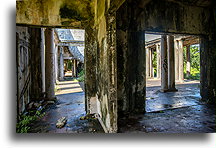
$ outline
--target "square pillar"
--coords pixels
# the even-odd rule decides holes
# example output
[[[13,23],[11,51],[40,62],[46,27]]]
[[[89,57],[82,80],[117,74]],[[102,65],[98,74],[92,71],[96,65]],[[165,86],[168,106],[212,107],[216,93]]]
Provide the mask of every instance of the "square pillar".
[[[170,35],[168,35],[168,41],[167,39],[168,43],[168,87],[169,91],[177,91],[177,89],[175,87],[175,65],[174,60],[175,62],[174,49],[174,36]]]
[[[183,47],[183,40],[179,40],[179,79],[180,83],[183,83],[184,81],[184,64],[183,53],[184,53],[183,50],[184,52]]]
[[[73,73],[74,77],[77,77],[77,60],[75,58],[73,61]]]
[[[186,46],[186,62],[187,60],[186,67],[186,73],[187,77],[189,77],[191,73],[191,65],[190,52],[190,45]]]
[[[62,46],[60,46],[59,60],[59,78],[60,80],[64,80],[64,50]]]
[[[44,32],[44,28],[41,28],[41,69],[42,75],[41,73],[42,81],[42,92],[44,95],[45,91],[45,40],[44,35],[45,37]]]
[[[55,58],[54,41],[54,30],[51,28],[46,28],[45,33],[45,83],[46,97],[48,100],[52,100],[55,99],[55,91],[54,93],[55,85]]]
[[[161,38],[161,92],[167,92],[168,90],[168,70],[167,55],[167,37],[166,35],[162,35]]]
[[[179,41],[177,40],[175,40],[174,43],[175,59],[175,80],[179,80]]]
[[[150,76],[150,56],[149,52],[150,54],[150,50],[147,46],[146,51],[146,77],[149,78]]]
[[[55,74],[56,76],[55,78],[56,84],[59,78],[58,67],[58,46],[55,46]]]
[[[157,78],[160,79],[161,77],[161,65],[160,52],[161,52],[160,49],[160,45],[158,44],[156,44],[157,60]]]
[[[150,78],[153,78],[154,77],[153,70],[153,51],[150,47],[149,54],[150,59],[149,57],[150,60],[149,63],[150,63],[149,68],[150,66]]]

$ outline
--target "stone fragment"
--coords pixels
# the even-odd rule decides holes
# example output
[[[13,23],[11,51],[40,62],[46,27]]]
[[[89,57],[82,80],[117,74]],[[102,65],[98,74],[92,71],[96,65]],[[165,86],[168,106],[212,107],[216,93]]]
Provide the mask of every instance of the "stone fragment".
[[[47,104],[50,105],[55,104],[55,101],[47,101]]]
[[[56,126],[58,128],[63,128],[65,125],[67,121],[66,117],[62,117],[57,121]]]

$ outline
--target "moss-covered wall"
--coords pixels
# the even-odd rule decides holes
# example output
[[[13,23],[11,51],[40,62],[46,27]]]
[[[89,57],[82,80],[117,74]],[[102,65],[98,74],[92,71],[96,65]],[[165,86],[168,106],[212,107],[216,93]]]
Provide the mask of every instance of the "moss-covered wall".
[[[135,8],[130,6],[128,2],[125,2],[119,9],[117,12],[117,57],[117,85],[118,93],[117,91],[118,105],[118,117],[125,116],[125,114],[138,113],[145,113],[145,86],[146,82],[145,75],[145,37],[145,32],[141,30],[138,30],[137,26],[138,26],[136,18],[133,17],[134,13],[133,11]]]
[[[94,32],[96,42],[97,48],[96,46],[96,53],[93,54],[96,55],[96,61],[94,61],[90,64],[95,64],[96,84],[96,95],[97,109],[101,119],[102,123],[106,129],[107,132],[112,133],[117,132],[117,97],[116,86],[117,86],[116,79],[117,81],[116,72],[116,38],[115,33],[116,29],[115,13],[109,13],[108,8],[110,5],[110,0],[103,0],[101,1],[97,1],[96,6],[99,9],[95,9],[96,13],[95,22],[95,26],[91,29],[95,31]],[[86,62],[86,69],[89,66],[92,68],[92,65],[89,65]],[[88,69],[89,73],[95,71]],[[86,30],[87,32],[91,32],[87,29]],[[90,50],[94,52],[95,50]],[[92,80],[87,80],[90,82]],[[86,86],[91,84],[89,83]]]
[[[46,26],[61,27],[85,28],[84,27],[85,23],[90,21],[94,19],[94,0],[72,0],[74,1],[68,0],[25,0],[23,1],[16,1],[16,23],[20,25]]]

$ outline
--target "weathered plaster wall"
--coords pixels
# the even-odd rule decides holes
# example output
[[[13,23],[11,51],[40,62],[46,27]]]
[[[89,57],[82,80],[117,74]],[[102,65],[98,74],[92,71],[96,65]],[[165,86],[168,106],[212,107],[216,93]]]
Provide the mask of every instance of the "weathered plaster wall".
[[[61,27],[61,26],[77,28],[82,28],[86,21],[88,22],[90,20],[94,18],[93,13],[94,15],[94,0],[91,1],[87,0],[77,0],[73,1],[69,0],[24,0],[22,1],[16,1],[16,23],[22,25],[52,26]]]
[[[96,98],[97,98],[99,102],[100,112],[101,117],[109,133],[110,132],[116,132],[117,128],[117,122],[116,120],[117,116],[116,107],[117,103],[116,96],[116,60],[115,55],[116,57],[115,36],[115,17],[113,16],[104,16],[101,20],[97,27],[98,29],[97,39],[98,43],[97,52],[97,94]]]
[[[31,66],[31,72],[30,70],[31,76],[31,91],[30,96],[31,100],[36,100],[43,97],[42,79],[41,58],[41,48],[42,44],[41,33],[41,28],[30,28],[28,29],[30,36],[30,40],[31,60],[30,62]]]
[[[20,113],[25,110],[25,105],[29,102],[30,98],[30,85],[31,81],[30,77],[30,59],[29,59],[31,54],[30,45],[30,36],[27,27],[17,27],[16,30],[16,44],[17,50],[16,48],[17,60],[17,101],[18,113]]]
[[[26,105],[32,100],[37,99],[43,96],[42,92],[41,61],[40,51],[41,47],[41,30],[40,28],[18,27],[16,29],[16,44],[17,50],[16,48],[17,60],[17,94],[18,114],[22,113],[26,108]],[[37,38],[37,40],[34,39]]]
[[[210,11],[210,18],[208,26],[209,33],[210,34],[201,36],[200,48],[201,54],[201,75],[200,79],[201,85],[201,89],[200,87],[201,93],[200,91],[203,100],[208,102],[211,103],[216,103],[216,76],[215,78],[216,70],[216,41],[216,21],[215,23],[216,17],[216,2],[214,2],[211,8],[212,11]]]
[[[135,7],[139,7],[135,10],[134,14],[138,21],[139,29],[154,32],[178,33],[199,35],[202,34],[208,34],[209,29],[208,26],[210,14],[208,8],[186,5],[179,3],[172,2],[168,0],[153,0],[147,4],[143,7],[138,5]]]
[[[93,97],[95,92],[96,96],[97,108],[99,114],[103,125],[107,132],[112,133],[117,131],[117,108],[116,85],[117,87],[116,79],[117,81],[116,72],[116,47],[115,42],[116,38],[115,33],[116,29],[115,13],[109,13],[110,0],[100,0],[102,1],[97,1],[96,6],[99,9],[95,9],[96,16],[95,20],[96,24],[95,24],[94,28],[86,28],[86,53],[85,58],[87,55],[86,62],[86,77],[94,79],[86,79],[85,81],[87,89],[92,90],[97,90],[93,92],[87,92],[87,99]],[[96,58],[87,58],[95,56],[96,54]],[[92,81],[96,79],[95,83]],[[88,46],[91,49],[87,49]],[[93,87],[89,86],[93,84]],[[95,66],[95,70],[94,68],[93,64]]]
[[[88,113],[90,112],[90,101],[91,99],[94,100],[96,96],[96,82],[97,84],[96,75],[96,67],[97,51],[96,30],[88,26],[85,31],[85,48],[84,52],[85,58],[84,57],[85,71],[85,108]]]
[[[136,18],[135,19],[133,10],[136,8],[129,6],[129,2],[125,2],[119,9],[117,12],[117,65],[117,85],[118,93],[117,91],[118,101],[118,116],[122,116],[126,114],[137,113],[141,113],[145,112],[145,84],[146,86],[145,64],[145,32],[141,30],[138,30],[137,26],[138,26]]]

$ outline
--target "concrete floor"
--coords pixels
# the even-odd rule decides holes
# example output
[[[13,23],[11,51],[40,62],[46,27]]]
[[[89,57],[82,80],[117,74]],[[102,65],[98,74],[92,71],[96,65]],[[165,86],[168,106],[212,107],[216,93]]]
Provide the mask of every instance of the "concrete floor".
[[[32,130],[29,132],[36,133],[95,133],[95,132],[99,133],[103,133],[103,130],[98,121],[94,119],[84,120],[80,120],[80,117],[85,116],[85,106],[84,93],[80,86],[78,82],[73,80],[68,80],[64,81],[60,81],[58,86],[58,90],[56,93],[57,99],[57,103],[51,106],[45,111],[46,113],[44,117],[40,120],[33,124],[31,128]],[[67,118],[67,122],[65,126],[61,129],[57,128],[56,127],[57,120],[62,117],[66,117]]]
[[[208,105],[201,101],[201,98],[199,94],[199,81],[187,81],[183,84],[177,83],[176,89],[177,87],[178,91],[176,92],[160,93],[160,80],[147,80],[146,99],[146,114],[129,116],[128,118],[123,118],[119,120],[119,132],[122,133],[187,133],[211,133],[216,131],[216,121],[215,123],[216,115],[216,111],[214,106]],[[32,125],[32,132],[47,133],[103,133],[102,128],[97,120],[80,120],[80,117],[85,115],[84,93],[77,81],[67,80],[59,83],[58,87],[60,87],[56,93],[58,99],[57,104],[52,105],[46,110],[46,114],[43,118]],[[61,129],[56,128],[55,124],[59,118],[63,117],[64,115],[68,120],[67,124]]]
[[[199,81],[187,81],[183,84],[177,83],[176,88],[179,90],[176,92],[160,93],[160,80],[147,80],[146,98],[147,96],[146,103],[146,115],[136,115],[125,118],[120,119],[119,122],[120,127],[119,130],[120,133],[181,133],[211,133],[216,132],[216,110],[214,105],[208,105],[201,101],[200,93],[199,88]]]

